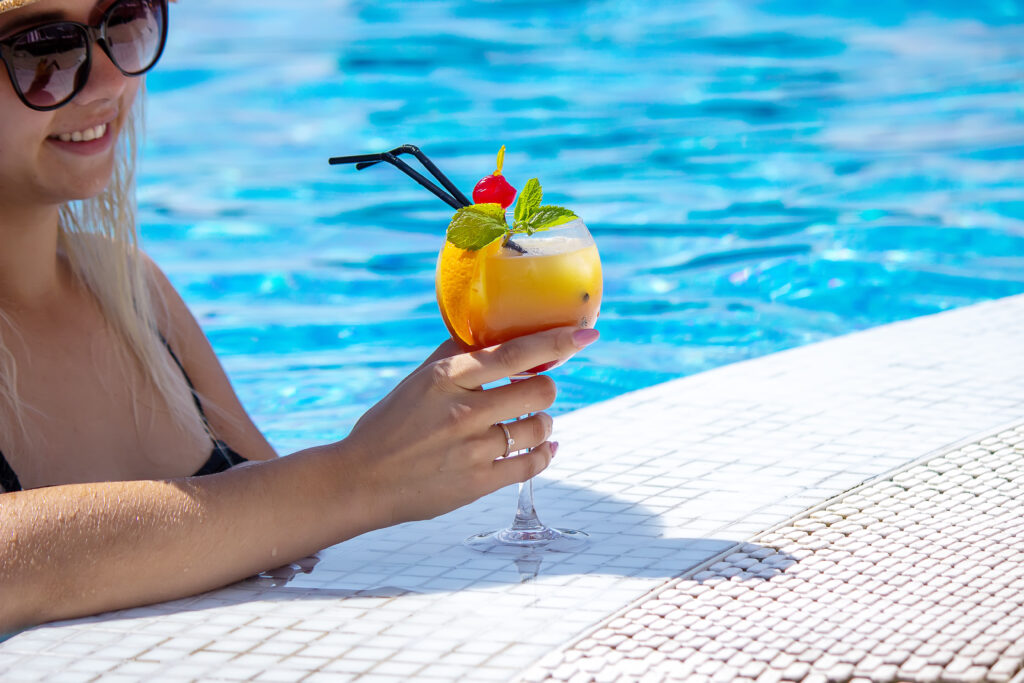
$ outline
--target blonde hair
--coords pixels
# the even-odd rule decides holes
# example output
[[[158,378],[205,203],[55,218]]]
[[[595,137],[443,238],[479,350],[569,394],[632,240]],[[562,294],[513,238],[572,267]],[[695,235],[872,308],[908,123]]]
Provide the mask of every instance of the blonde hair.
[[[137,362],[145,378],[170,412],[175,423],[183,427],[197,419],[192,395],[184,387],[182,372],[164,345],[156,321],[156,307],[163,304],[158,289],[149,274],[149,267],[139,247],[135,192],[138,143],[142,128],[144,92],[142,87],[126,120],[116,154],[115,168],[107,188],[95,197],[65,204],[59,211],[58,246],[64,253],[73,274],[92,294],[111,329],[124,341],[119,352],[122,368]],[[5,428],[18,428],[24,435],[24,411],[17,394],[17,368],[11,353],[0,338],[0,397],[10,408],[14,423],[3,419]],[[139,405],[134,401],[136,425],[140,423]]]

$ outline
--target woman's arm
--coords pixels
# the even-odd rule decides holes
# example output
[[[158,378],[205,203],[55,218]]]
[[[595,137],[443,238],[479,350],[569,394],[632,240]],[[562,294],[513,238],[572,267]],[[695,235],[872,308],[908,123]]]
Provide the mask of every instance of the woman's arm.
[[[490,349],[443,358],[420,367],[359,421],[344,441],[212,476],[166,481],[141,481],[61,486],[0,495],[0,633],[34,624],[186,596],[236,581],[270,567],[278,566],[375,528],[440,515],[510,483],[527,480],[545,468],[553,455],[550,418],[542,412],[512,426],[517,447],[532,449],[524,455],[496,460],[505,450],[505,436],[494,423],[546,408],[554,401],[554,384],[547,376],[481,391],[480,386],[552,360],[566,358],[594,339],[594,331],[563,328],[521,338]]]
[[[211,476],[169,481],[138,481],[58,486],[0,495],[0,633],[51,620],[74,617],[185,596],[220,586],[304,555],[374,527],[357,478],[347,474],[345,447],[340,445],[332,449],[311,450],[288,458]]]

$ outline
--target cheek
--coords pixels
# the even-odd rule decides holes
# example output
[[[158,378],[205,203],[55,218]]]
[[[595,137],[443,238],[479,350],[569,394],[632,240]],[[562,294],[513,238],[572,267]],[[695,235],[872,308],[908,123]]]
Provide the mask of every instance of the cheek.
[[[3,76],[0,80],[0,119],[3,123],[0,127],[0,174],[5,178],[11,178],[13,172],[16,176],[25,173],[23,165],[30,162],[37,154],[41,143],[45,140],[48,128],[52,119],[52,114],[44,112],[37,112],[26,107],[13,92],[5,73],[0,69]],[[11,168],[18,165],[19,169]]]

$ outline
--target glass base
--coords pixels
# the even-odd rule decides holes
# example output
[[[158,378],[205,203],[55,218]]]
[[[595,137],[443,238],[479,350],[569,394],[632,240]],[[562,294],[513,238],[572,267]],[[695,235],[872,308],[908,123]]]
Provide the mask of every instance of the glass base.
[[[539,552],[555,552],[570,553],[580,551],[588,545],[589,535],[582,531],[566,529],[555,529],[547,527],[541,527],[537,529],[526,529],[520,530],[509,528],[476,534],[466,539],[464,543],[468,548],[481,552],[511,556],[522,556]]]

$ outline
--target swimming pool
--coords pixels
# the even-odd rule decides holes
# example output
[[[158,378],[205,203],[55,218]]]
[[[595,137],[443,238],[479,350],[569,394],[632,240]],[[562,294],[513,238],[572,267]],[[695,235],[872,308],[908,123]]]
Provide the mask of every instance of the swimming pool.
[[[355,419],[432,349],[446,335],[433,299],[433,266],[450,210],[391,167],[362,171],[327,166],[327,156],[418,143],[465,191],[492,168],[498,146],[509,146],[506,174],[516,186],[538,175],[551,201],[573,207],[586,219],[603,253],[606,281],[600,343],[558,371],[560,412],[668,379],[876,325],[1024,291],[1024,9],[1016,2],[820,2],[811,16],[796,2],[523,2],[306,0],[289,4],[208,0],[174,6],[172,34],[163,63],[149,78],[148,137],[140,189],[145,244],[194,308],[255,420],[282,451],[345,435]]]

